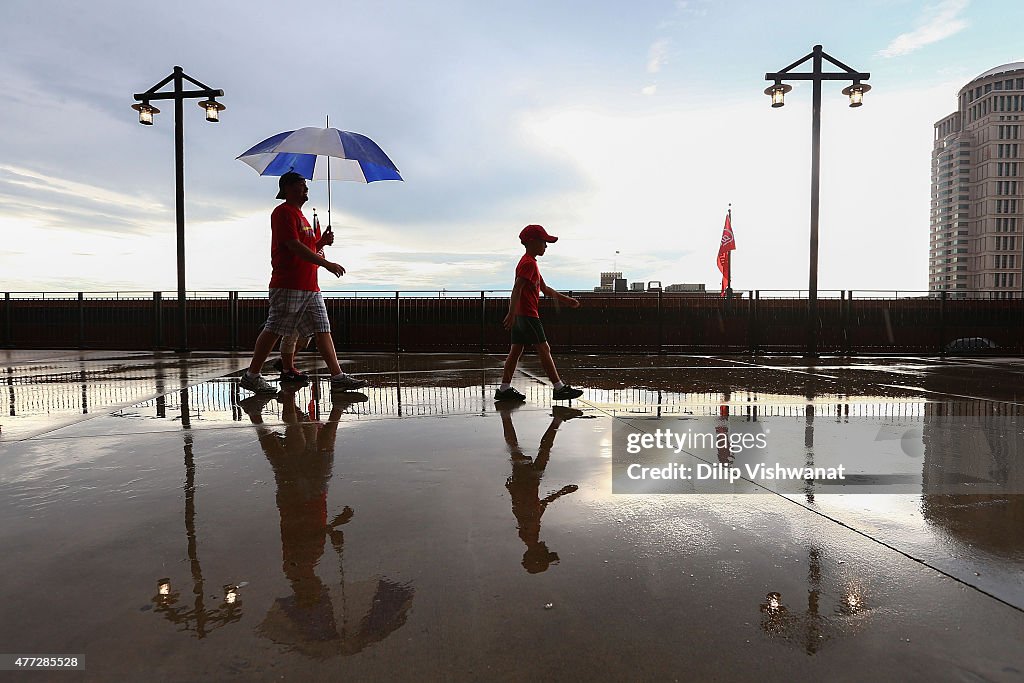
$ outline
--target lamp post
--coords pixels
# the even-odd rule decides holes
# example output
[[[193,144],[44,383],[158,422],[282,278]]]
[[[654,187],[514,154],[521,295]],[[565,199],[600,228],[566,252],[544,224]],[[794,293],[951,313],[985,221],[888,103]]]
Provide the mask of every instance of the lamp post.
[[[792,90],[792,86],[785,84],[782,80],[808,80],[812,82],[812,138],[810,228],[810,249],[808,315],[809,322],[808,355],[817,355],[817,289],[820,144],[821,86],[824,80],[852,81],[851,85],[841,91],[850,98],[850,107],[860,107],[863,102],[863,95],[872,87],[862,82],[870,79],[870,73],[857,72],[824,52],[821,45],[814,45],[812,52],[778,72],[766,74],[764,79],[775,82],[764,91],[771,99],[773,108],[783,107],[785,94]],[[812,72],[792,72],[791,70],[809,61],[812,65]],[[822,72],[823,60],[843,70],[840,72]]]
[[[185,279],[184,212],[183,124],[182,112],[184,99],[206,98],[198,105],[205,110],[207,122],[219,122],[219,113],[226,108],[215,99],[224,95],[223,91],[211,88],[184,73],[180,66],[175,66],[171,74],[143,93],[137,93],[132,96],[139,103],[131,106],[139,113],[139,122],[143,125],[153,125],[154,115],[161,111],[149,103],[156,100],[174,100],[175,129],[176,205],[178,305],[180,334],[178,353],[188,352],[187,319]],[[173,91],[160,92],[161,87],[173,82]],[[183,90],[185,81],[199,88],[198,90]]]

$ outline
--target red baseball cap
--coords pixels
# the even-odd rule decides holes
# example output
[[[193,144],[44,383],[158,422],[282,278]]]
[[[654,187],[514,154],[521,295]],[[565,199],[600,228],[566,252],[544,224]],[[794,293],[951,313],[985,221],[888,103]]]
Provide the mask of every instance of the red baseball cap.
[[[550,243],[556,242],[559,238],[549,235],[543,227],[535,224],[531,224],[526,226],[519,234],[520,241],[524,243],[530,240],[538,239]]]

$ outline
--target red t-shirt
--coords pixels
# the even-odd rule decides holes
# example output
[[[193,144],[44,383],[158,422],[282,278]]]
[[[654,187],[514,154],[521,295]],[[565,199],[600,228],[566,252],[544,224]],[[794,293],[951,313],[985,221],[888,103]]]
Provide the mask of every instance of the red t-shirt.
[[[272,275],[269,287],[310,291],[319,291],[317,276],[318,265],[302,260],[285,245],[289,241],[297,239],[315,253],[317,249],[317,236],[300,209],[285,203],[275,208],[271,217],[272,238],[271,248]]]
[[[526,317],[539,318],[539,301],[540,287],[543,283],[535,257],[527,253],[520,259],[515,272],[516,278],[522,278],[528,282],[522,289],[516,312],[516,314]]]

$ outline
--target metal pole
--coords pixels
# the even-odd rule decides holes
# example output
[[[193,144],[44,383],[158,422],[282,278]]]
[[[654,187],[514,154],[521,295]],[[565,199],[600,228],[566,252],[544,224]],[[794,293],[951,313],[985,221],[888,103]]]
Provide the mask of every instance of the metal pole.
[[[944,343],[945,335],[947,290],[943,290],[940,294],[939,309],[938,340],[938,350],[941,358],[945,356],[945,345]]]
[[[567,313],[565,317],[569,320],[568,324],[567,341],[568,352],[573,353],[575,352],[573,331],[574,327],[573,323],[575,316]],[[567,294],[570,297],[576,298],[574,292],[570,290]]]
[[[485,291],[481,290],[480,293],[480,323],[479,352],[483,355],[485,347],[486,310]]]
[[[394,299],[395,303],[395,352],[402,352],[401,343],[401,327],[400,304],[400,292],[396,290]]]
[[[163,327],[162,300],[162,292],[156,290],[153,294],[153,304],[154,326],[155,336],[154,343],[155,349],[159,350],[164,346]]]
[[[326,164],[327,166],[328,192],[328,227],[332,227],[332,218],[331,183],[330,158],[328,155]],[[329,130],[329,115],[325,115],[326,127]]]
[[[78,292],[77,297],[78,303],[77,307],[78,317],[78,348],[83,350],[85,339],[85,322],[84,299],[84,292]]]
[[[754,293],[754,315],[753,319],[754,335],[754,352],[757,353],[761,342],[761,330],[760,319],[761,315],[760,304],[760,290],[756,290]]]
[[[848,294],[846,290],[841,291],[840,307],[841,305],[840,315],[842,323],[843,351],[848,356],[850,351],[849,307],[849,303],[847,298]]]
[[[664,354],[664,327],[663,304],[663,292],[661,288],[659,288],[657,302],[658,328],[658,354]]]
[[[733,293],[731,273],[731,251],[726,253],[726,279],[728,284],[726,290],[726,298],[728,299],[732,298]]]
[[[10,292],[5,292],[4,297],[5,308],[4,317],[4,346],[9,347],[13,347],[11,319],[12,321],[11,298]]]
[[[847,337],[847,355],[854,353],[850,331],[854,323],[853,316],[853,310],[854,290],[847,290],[846,311],[846,324],[848,332]]]
[[[750,291],[747,306],[747,324],[746,326],[748,353],[755,354],[756,346],[754,335],[755,304],[754,291]]]
[[[228,294],[230,347],[233,352],[238,349],[238,319],[239,315],[238,308],[238,291],[230,291]]]
[[[813,49],[812,110],[812,133],[810,242],[809,274],[808,317],[808,355],[813,356],[817,355],[817,292],[819,209],[820,140],[822,45],[815,45]]]
[[[179,340],[178,353],[188,353],[187,317],[185,274],[185,240],[183,142],[183,95],[182,79],[183,69],[179,66],[175,66],[173,71],[175,114],[175,184],[177,255],[177,272],[179,327]]]

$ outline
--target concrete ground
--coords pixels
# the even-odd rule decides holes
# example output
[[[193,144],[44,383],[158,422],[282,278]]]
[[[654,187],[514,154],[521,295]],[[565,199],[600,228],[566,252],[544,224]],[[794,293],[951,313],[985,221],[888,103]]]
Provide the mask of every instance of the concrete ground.
[[[525,357],[514,383],[529,399],[517,408],[494,403],[502,357],[444,355],[360,355],[347,357],[346,369],[371,381],[363,393],[330,396],[325,380],[261,401],[237,386],[246,355],[0,350],[4,410],[0,418],[0,654],[81,655],[86,671],[34,673],[31,680],[161,681],[362,680],[1024,680],[1024,363],[1018,359],[828,358],[673,356],[558,356],[564,378],[585,391],[580,400],[554,403],[534,357]],[[654,482],[671,493],[621,493],[629,434],[652,434],[666,424],[729,434],[763,434],[769,447],[756,457],[785,465],[846,466],[854,475],[846,486],[802,479],[790,490],[748,477],[735,482]],[[741,467],[755,454],[687,446],[677,455],[683,463]],[[314,356],[300,356],[302,368],[318,368]]]

